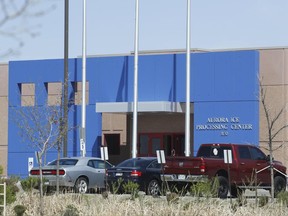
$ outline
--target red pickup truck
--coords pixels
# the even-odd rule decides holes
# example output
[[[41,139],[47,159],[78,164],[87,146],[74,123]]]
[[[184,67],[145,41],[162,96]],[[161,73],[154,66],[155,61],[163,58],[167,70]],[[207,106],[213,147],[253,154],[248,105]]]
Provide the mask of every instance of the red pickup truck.
[[[193,183],[217,177],[219,182],[218,196],[221,198],[226,198],[230,189],[228,178],[228,164],[224,164],[224,150],[231,150],[232,154],[232,164],[229,164],[231,188],[230,194],[233,196],[237,196],[239,192],[249,185],[254,181],[255,185],[255,171],[265,170],[257,173],[257,185],[260,185],[262,188],[271,189],[271,181],[270,168],[264,169],[264,168],[269,166],[269,156],[267,156],[257,147],[251,145],[235,144],[202,144],[199,149],[196,157],[169,157],[166,159],[166,163],[164,167],[164,174],[162,177],[169,183],[180,185]],[[273,161],[273,165],[278,171],[274,171],[274,177],[275,193],[286,189],[286,167],[282,165],[282,163],[278,161]]]

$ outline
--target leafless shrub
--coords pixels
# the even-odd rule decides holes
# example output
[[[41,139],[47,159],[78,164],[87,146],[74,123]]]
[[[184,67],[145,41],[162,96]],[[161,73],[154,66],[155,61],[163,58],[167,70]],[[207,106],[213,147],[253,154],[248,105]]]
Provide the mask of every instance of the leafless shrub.
[[[262,207],[257,207],[252,201],[251,203],[233,210],[229,202],[230,201],[211,198],[211,199],[203,198],[202,202],[196,200],[192,197],[179,197],[179,201],[171,206],[167,204],[166,197],[162,197],[155,199],[150,196],[146,196],[141,199],[130,200],[129,195],[115,195],[111,194],[108,199],[103,199],[101,194],[94,195],[68,194],[57,196],[45,196],[44,215],[49,216],[61,215],[65,212],[67,205],[73,205],[78,211],[80,216],[92,216],[96,215],[107,216],[137,215],[146,216],[155,215],[159,216],[176,215],[187,215],[206,216],[225,215],[229,216],[258,215],[264,216],[273,215],[286,215],[287,211],[287,207],[278,203],[268,204]],[[13,208],[17,205],[23,205],[27,207],[26,214],[33,216],[38,214],[39,198],[35,195],[30,195],[26,193],[17,194],[17,201],[7,207],[7,215],[13,215]]]

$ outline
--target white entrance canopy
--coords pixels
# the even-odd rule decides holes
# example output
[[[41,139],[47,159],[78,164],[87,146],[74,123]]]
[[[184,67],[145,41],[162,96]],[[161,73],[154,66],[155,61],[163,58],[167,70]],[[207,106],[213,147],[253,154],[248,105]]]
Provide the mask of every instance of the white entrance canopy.
[[[177,113],[185,113],[185,103],[174,102],[166,101],[151,101],[149,102],[138,102],[138,112],[158,112]],[[133,102],[97,102],[96,105],[96,112],[99,113],[126,113],[133,112]],[[194,113],[193,104],[192,102],[190,105],[190,113]]]

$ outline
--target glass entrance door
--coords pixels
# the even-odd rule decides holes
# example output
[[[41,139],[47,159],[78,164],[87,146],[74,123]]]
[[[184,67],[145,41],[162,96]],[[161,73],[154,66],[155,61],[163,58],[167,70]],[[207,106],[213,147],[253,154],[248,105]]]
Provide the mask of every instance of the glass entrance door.
[[[138,149],[138,156],[156,156],[156,150],[164,149],[166,157],[167,156],[184,156],[185,142],[185,135],[181,134],[159,133],[148,133],[146,134],[140,134],[139,136]]]

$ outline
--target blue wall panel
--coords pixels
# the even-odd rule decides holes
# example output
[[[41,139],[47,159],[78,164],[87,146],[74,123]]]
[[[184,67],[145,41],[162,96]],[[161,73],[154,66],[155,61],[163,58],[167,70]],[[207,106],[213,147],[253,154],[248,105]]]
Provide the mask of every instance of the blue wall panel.
[[[211,143],[215,142],[222,143],[244,143],[259,144],[259,112],[258,89],[259,56],[258,52],[252,51],[243,51],[241,52],[208,53],[193,55],[192,67],[194,95],[194,155],[201,143]]]
[[[208,53],[194,54],[192,60],[192,84],[195,92],[193,100],[196,101],[222,101],[253,100],[257,100],[258,90],[258,82],[259,60],[258,52],[252,51],[242,51],[240,52],[230,52]]]
[[[259,115],[257,115],[259,112],[259,101],[250,101],[242,102],[196,102],[194,105],[194,155],[198,150],[199,146],[204,143],[233,143],[254,144],[258,145],[259,141]]]

